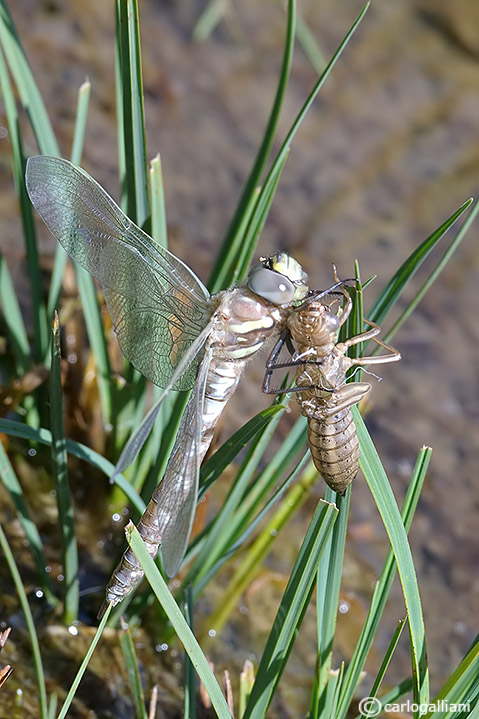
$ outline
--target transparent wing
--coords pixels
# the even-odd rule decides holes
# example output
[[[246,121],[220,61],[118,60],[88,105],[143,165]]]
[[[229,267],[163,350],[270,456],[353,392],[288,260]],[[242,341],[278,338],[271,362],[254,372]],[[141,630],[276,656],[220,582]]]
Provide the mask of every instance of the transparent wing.
[[[157,504],[158,518],[158,535],[160,540],[163,566],[168,577],[172,577],[176,575],[185,554],[195,513],[198,490],[198,481],[201,459],[200,455],[201,429],[206,382],[212,350],[208,349],[199,368],[197,380],[182,418],[173,450],[163,479],[153,497]]]
[[[161,387],[165,387],[184,353],[207,323],[212,313],[208,291],[189,268],[157,243],[132,222],[98,183],[83,170],[62,159],[44,156],[35,156],[28,159],[26,174],[26,187],[32,203],[52,233],[71,257],[101,282],[122,352],[141,373]],[[175,384],[174,389],[183,390],[193,386],[196,374],[197,360]]]
[[[153,426],[164,399],[177,380],[191,363],[191,358],[200,353],[202,348],[206,341],[211,330],[211,322],[204,329],[200,335],[196,338],[178,364],[170,380],[170,384],[166,386],[164,390],[148,412],[140,425],[130,437],[122,451],[110,481],[115,481],[115,476],[124,471],[132,462],[142,447],[148,436]]]

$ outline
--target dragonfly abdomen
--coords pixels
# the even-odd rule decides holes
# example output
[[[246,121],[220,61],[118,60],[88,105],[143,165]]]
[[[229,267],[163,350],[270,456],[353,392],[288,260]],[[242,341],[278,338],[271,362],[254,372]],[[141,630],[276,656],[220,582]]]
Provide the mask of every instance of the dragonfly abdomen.
[[[308,417],[308,440],[313,461],[316,468],[330,488],[342,495],[358,473],[359,465],[359,444],[356,429],[350,409],[340,411],[332,416],[321,419]]]

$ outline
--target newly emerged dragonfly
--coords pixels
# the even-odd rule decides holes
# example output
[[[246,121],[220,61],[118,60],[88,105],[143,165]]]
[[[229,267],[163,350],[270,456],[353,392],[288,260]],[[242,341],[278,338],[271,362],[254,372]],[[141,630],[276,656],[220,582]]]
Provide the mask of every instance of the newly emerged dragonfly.
[[[312,458],[316,468],[330,488],[342,495],[355,477],[359,468],[359,444],[351,410],[372,388],[368,382],[356,382],[346,383],[347,372],[353,367],[397,361],[401,359],[400,353],[377,338],[380,329],[375,323],[365,320],[371,329],[343,342],[337,342],[338,332],[347,320],[352,310],[352,300],[338,277],[334,266],[335,288],[339,287],[346,303],[334,313],[332,305],[338,301],[330,290],[307,299],[288,317],[287,326],[279,338],[268,359],[263,391],[269,393],[295,392],[302,413],[308,419],[308,437]],[[292,366],[297,368],[294,386],[285,390],[271,387],[271,378],[275,369]],[[370,340],[387,350],[388,354],[359,358],[351,358],[346,355],[348,348]],[[291,361],[278,363],[278,358],[285,342],[289,345],[292,356]]]
[[[278,253],[254,266],[248,277],[247,286],[230,289],[211,296],[201,282],[187,266],[157,243],[130,220],[100,185],[84,171],[65,160],[44,156],[34,156],[27,161],[26,184],[31,201],[47,226],[70,256],[100,281],[122,352],[135,367],[164,391],[122,451],[115,473],[123,471],[135,457],[150,431],[166,393],[171,390],[192,390],[165,473],[139,523],[138,529],[151,555],[155,556],[160,544],[164,569],[170,578],[176,574],[186,551],[196,504],[199,468],[210,443],[221,412],[234,391],[247,360],[284,327],[289,313],[308,293],[308,279],[298,262],[284,253]],[[128,548],[108,585],[102,613],[108,603],[118,604],[139,581],[143,573],[133,553]]]

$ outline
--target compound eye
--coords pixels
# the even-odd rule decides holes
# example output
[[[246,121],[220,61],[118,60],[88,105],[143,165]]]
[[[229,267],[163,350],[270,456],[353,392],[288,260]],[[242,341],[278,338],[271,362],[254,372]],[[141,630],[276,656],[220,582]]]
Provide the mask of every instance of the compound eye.
[[[253,268],[248,279],[248,286],[251,291],[268,301],[276,305],[286,304],[292,302],[295,296],[296,290],[295,285],[285,276],[269,269],[260,264]]]

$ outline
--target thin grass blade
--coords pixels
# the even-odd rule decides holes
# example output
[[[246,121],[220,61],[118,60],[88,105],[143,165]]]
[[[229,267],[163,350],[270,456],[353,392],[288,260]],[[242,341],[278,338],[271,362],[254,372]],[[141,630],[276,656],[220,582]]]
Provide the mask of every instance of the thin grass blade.
[[[81,161],[86,127],[91,89],[91,83],[87,80],[80,86],[78,94],[74,134],[70,159],[73,164],[79,165]]]
[[[369,698],[376,699],[377,695],[392,657],[395,650],[403,629],[406,623],[406,619],[401,619],[398,623],[395,631],[386,652],[373,685],[368,695]],[[361,719],[369,719],[371,713],[367,712],[361,714]]]
[[[135,719],[148,719],[145,704],[144,694],[140,678],[138,663],[133,640],[130,629],[123,619],[121,621],[121,630],[119,636],[120,645],[123,655],[130,685],[134,707],[134,715]]]
[[[143,97],[143,89],[139,29],[138,4],[136,0],[117,0],[117,32],[119,67],[121,84],[117,91],[122,110],[122,129],[123,154],[125,162],[125,174],[122,179],[126,192],[126,214],[141,227],[150,215],[148,195],[148,184]]]
[[[350,662],[345,673],[344,681],[341,690],[337,711],[337,719],[344,719],[352,702],[355,690],[360,681],[367,657],[374,641],[379,623],[392,587],[393,581],[396,574],[396,566],[393,550],[389,549],[381,574],[374,591],[367,616]],[[432,452],[431,448],[423,447],[418,456],[401,512],[401,518],[407,533],[409,532],[426,476]]]
[[[340,497],[328,487],[325,496],[325,500],[334,504],[338,510],[338,516],[318,568],[316,603],[318,642],[319,672],[317,679],[318,688],[313,692],[317,700],[317,706],[312,708],[312,714],[321,714],[321,707],[326,706],[332,699],[331,690],[328,686],[331,675],[332,656],[339,602],[339,594],[341,582],[351,490],[349,487],[344,497]]]
[[[0,0],[0,40],[11,72],[18,90],[22,103],[28,114],[40,151],[44,154],[59,156],[59,151],[55,136],[53,132],[43,100],[33,77],[29,64],[22,47],[5,0]]]
[[[110,614],[111,608],[108,607],[101,621],[77,673],[60,712],[57,719],[66,719],[69,710],[79,685],[84,675],[94,651],[102,635],[105,626]]]
[[[288,0],[288,19],[281,68],[274,100],[263,138],[251,171],[241,195],[236,209],[219,252],[208,283],[208,288],[213,292],[232,285],[237,274],[235,266],[242,251],[243,236],[254,206],[257,189],[270,154],[276,131],[290,73],[294,43],[296,12],[296,0]]]
[[[393,336],[404,323],[411,314],[438,277],[466,235],[472,224],[476,220],[479,210],[479,203],[477,200],[474,206],[466,220],[453,241],[426,280],[419,291],[404,310],[392,327],[385,336],[383,340],[388,341]]]
[[[435,719],[440,716],[444,717],[444,711],[440,710],[441,705],[450,707],[455,704],[464,703],[470,703],[469,711],[478,706],[477,701],[477,691],[479,687],[478,676],[479,652],[479,635],[475,640],[470,650],[434,698],[431,703],[440,709],[439,710],[429,711],[423,714],[424,719]],[[472,699],[475,693],[475,701],[473,706]]]
[[[220,719],[232,719],[229,710],[221,689],[216,680],[206,658],[175,600],[171,594],[166,583],[147,550],[136,528],[130,523],[126,529],[127,539],[139,562],[157,598],[167,615],[178,637],[182,643],[209,695],[217,714]]]
[[[1,525],[0,526],[0,547],[2,551],[7,565],[12,576],[20,603],[23,612],[32,649],[32,653],[38,690],[38,697],[40,708],[40,715],[41,719],[47,719],[48,711],[45,678],[40,649],[40,645],[36,631],[35,624],[29,605],[21,577],[16,564],[15,559]]]
[[[360,447],[360,465],[380,513],[394,553],[404,596],[409,623],[412,669],[414,684],[414,700],[417,705],[429,702],[429,681],[427,665],[424,623],[418,586],[412,557],[406,534],[393,493],[375,448],[357,408],[353,406],[352,411],[357,430]]]
[[[196,719],[196,673],[188,654],[185,654],[185,658],[184,675],[185,679],[184,684],[184,699],[183,716],[189,719]],[[185,594],[185,599],[183,609],[186,621],[192,632],[194,624],[194,602],[190,585]]]
[[[77,619],[79,602],[78,558],[77,550],[72,500],[68,480],[67,454],[63,423],[63,410],[61,376],[60,359],[61,355],[60,344],[60,334],[58,317],[55,313],[53,324],[52,359],[50,382],[50,411],[52,439],[51,449],[52,463],[52,473],[56,490],[56,494],[61,542],[64,583],[64,602],[63,619],[66,624],[70,624]]]
[[[320,501],[310,524],[293,569],[277,613],[258,668],[255,682],[244,715],[244,719],[263,719],[275,689],[280,679],[301,624],[314,587],[318,565],[336,519],[337,511],[336,506]]]
[[[39,363],[43,360],[48,344],[48,336],[45,306],[43,299],[42,283],[36,238],[31,205],[26,192],[25,179],[25,162],[20,131],[20,126],[15,99],[3,54],[0,49],[0,84],[3,95],[10,139],[14,181],[19,199],[22,223],[25,242],[27,270],[30,290],[33,320],[33,353],[35,362]],[[2,32],[3,24],[0,19],[0,37]],[[2,9],[0,5],[0,18],[2,17]]]
[[[397,301],[406,284],[410,281],[422,263],[449,229],[468,208],[472,202],[471,199],[466,202],[437,229],[417,247],[410,256],[404,262],[384,289],[370,310],[367,315],[370,320],[380,325],[384,318]],[[386,339],[390,339],[391,333],[389,333]],[[461,234],[461,239],[465,235]]]
[[[55,605],[56,603],[50,577],[46,570],[47,563],[43,551],[41,539],[35,524],[32,520],[26,504],[23,497],[23,491],[21,486],[1,442],[0,444],[0,479],[7,490],[16,508],[18,516],[33,556],[38,571],[40,584],[49,602]]]
[[[9,270],[4,257],[0,254],[0,305],[3,310],[3,314],[7,335],[12,348],[12,352],[15,357],[17,372],[20,376],[26,373],[30,367],[31,363],[29,342],[23,319]]]

